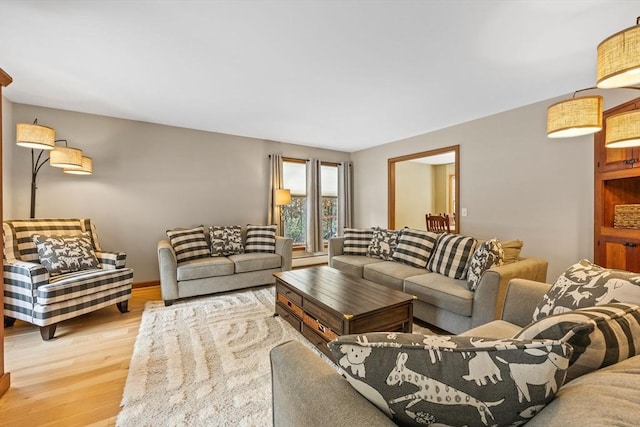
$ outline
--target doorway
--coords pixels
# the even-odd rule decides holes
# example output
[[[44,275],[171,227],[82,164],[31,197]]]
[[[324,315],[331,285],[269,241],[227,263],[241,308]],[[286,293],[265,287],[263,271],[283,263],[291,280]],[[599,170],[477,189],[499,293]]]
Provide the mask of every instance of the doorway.
[[[459,145],[455,145],[388,159],[388,229],[407,227],[421,229],[426,229],[425,214],[447,213],[452,220],[452,232],[459,233],[460,228],[459,207]]]

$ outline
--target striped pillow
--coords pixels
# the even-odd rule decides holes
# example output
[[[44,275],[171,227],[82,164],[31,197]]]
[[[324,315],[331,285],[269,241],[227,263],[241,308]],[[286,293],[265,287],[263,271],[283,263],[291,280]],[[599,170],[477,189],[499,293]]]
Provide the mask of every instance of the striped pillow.
[[[203,225],[202,226],[189,229],[181,229],[167,230],[166,233],[170,240],[172,246],[176,255],[176,259],[178,264],[188,261],[203,258],[210,256],[210,250],[205,237]]]
[[[245,253],[254,253],[258,252],[267,253],[275,253],[276,225],[263,226],[247,225],[247,237],[245,247]]]
[[[634,304],[620,303],[611,303],[598,306],[584,308],[545,317],[529,325],[519,332],[514,338],[521,339],[559,339],[572,345],[575,351],[571,358],[566,381],[569,381],[587,373],[624,360],[640,353],[640,306]]]
[[[373,237],[373,229],[364,229],[344,228],[344,236],[343,255],[366,255],[368,247]]]
[[[439,235],[436,245],[435,251],[429,260],[427,269],[433,272],[438,273],[456,279],[465,279],[467,274],[467,264],[474,251],[477,242],[474,238],[453,234],[443,233]]]
[[[419,268],[425,268],[432,252],[437,242],[438,234],[433,232],[404,228],[401,232],[397,246],[392,256],[393,260]]]

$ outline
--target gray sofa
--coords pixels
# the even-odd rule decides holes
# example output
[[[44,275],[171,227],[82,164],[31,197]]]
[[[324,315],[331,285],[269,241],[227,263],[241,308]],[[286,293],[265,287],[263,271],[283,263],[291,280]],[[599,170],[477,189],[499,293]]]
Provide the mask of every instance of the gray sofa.
[[[314,425],[347,425],[355,427],[391,426],[395,425],[386,415],[361,395],[331,366],[298,341],[290,341],[273,348],[270,354],[272,377],[273,409],[273,419],[275,427]],[[637,426],[640,413],[640,355],[579,377],[563,385],[558,391],[555,398],[528,422],[526,426],[557,426],[562,427],[574,425],[605,426]],[[492,338],[508,338],[529,323],[536,305],[550,285],[527,280],[515,279],[509,283],[501,318],[469,331],[464,334]]]
[[[494,320],[500,313],[507,284],[513,278],[521,278],[544,282],[546,278],[548,262],[542,258],[532,257],[524,258],[518,257],[516,261],[486,270],[480,280],[477,290],[470,292],[466,280],[459,280],[426,270],[397,262],[359,255],[343,255],[344,237],[331,238],[329,244],[329,266],[394,289],[403,291],[418,297],[414,304],[414,317],[452,333],[459,333],[474,327]]]
[[[157,248],[162,298],[167,306],[172,304],[176,299],[222,292],[256,286],[275,283],[274,272],[291,270],[292,264],[292,239],[276,236],[275,253],[245,253],[223,257],[210,257],[188,261],[178,265],[175,252],[169,241],[165,239],[158,241]],[[246,242],[246,227],[242,227],[242,236],[243,246]],[[209,245],[209,233],[205,233]]]

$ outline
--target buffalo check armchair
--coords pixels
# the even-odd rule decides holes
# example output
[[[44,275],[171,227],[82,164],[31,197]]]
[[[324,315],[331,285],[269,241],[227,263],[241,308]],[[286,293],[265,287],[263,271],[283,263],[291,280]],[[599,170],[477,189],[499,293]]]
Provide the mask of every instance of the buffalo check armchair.
[[[133,269],[125,267],[126,253],[103,251],[99,244],[94,223],[89,219],[31,219],[27,220],[12,220],[3,222],[4,246],[4,326],[11,327],[17,318],[39,326],[42,339],[46,341],[52,339],[59,322],[115,304],[121,313],[127,312],[132,287]]]

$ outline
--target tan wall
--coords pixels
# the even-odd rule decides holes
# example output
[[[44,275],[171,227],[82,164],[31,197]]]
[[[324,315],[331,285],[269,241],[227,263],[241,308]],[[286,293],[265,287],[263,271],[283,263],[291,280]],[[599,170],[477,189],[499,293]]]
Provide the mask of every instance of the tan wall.
[[[396,190],[395,195],[396,199],[395,224],[395,229],[400,229],[406,226],[411,228],[420,229],[425,229],[425,214],[432,209],[433,199],[433,191],[432,166],[415,162],[407,161],[402,162],[397,162],[395,174],[396,182]]]
[[[333,162],[348,160],[351,156],[346,153],[303,146],[153,124],[13,103],[13,123],[8,122],[6,140],[15,142],[15,122],[31,122],[37,117],[39,123],[56,128],[56,137],[67,139],[70,145],[83,149],[94,160],[94,175],[85,177],[68,175],[45,164],[38,177],[36,217],[87,217],[95,219],[103,248],[127,251],[129,265],[135,269],[134,282],[158,280],[156,244],[168,228],[206,224],[228,225],[266,222],[268,193],[268,154],[275,153],[300,158],[314,157]],[[5,182],[13,183],[5,192],[4,218],[25,218],[29,216],[30,190],[30,150],[8,142],[5,146],[5,159],[15,167],[4,170]]]
[[[589,136],[567,139],[551,140],[546,137],[546,109],[555,99],[531,105],[422,135],[352,153],[356,185],[355,198],[355,225],[363,227],[387,224],[387,192],[378,190],[387,187],[387,158],[460,144],[460,165],[461,207],[468,208],[468,216],[460,218],[461,233],[484,239],[494,237],[505,239],[519,238],[524,241],[523,255],[547,258],[550,263],[548,279],[552,281],[570,265],[583,258],[593,258],[593,138]],[[367,186],[357,184],[367,181]]]

